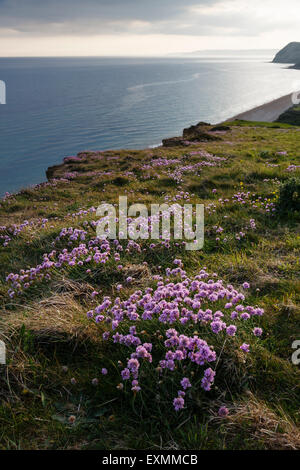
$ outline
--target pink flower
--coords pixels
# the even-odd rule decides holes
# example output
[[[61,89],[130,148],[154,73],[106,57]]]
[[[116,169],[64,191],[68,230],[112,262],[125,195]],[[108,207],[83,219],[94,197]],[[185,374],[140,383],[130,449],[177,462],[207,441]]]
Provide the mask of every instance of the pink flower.
[[[245,343],[243,343],[240,347],[241,350],[247,353],[250,351],[250,347],[249,344]]]
[[[226,331],[229,336],[235,336],[235,335],[237,328],[235,325],[229,325],[226,330]]]
[[[229,411],[225,406],[221,406],[218,411],[218,415],[221,417],[226,417],[229,413]]]
[[[178,397],[173,400],[173,404],[175,409],[175,411],[179,411],[179,410],[184,408],[184,399],[182,397]]]
[[[261,328],[257,327],[256,326],[253,330],[254,335],[258,337],[262,335],[263,331]]]

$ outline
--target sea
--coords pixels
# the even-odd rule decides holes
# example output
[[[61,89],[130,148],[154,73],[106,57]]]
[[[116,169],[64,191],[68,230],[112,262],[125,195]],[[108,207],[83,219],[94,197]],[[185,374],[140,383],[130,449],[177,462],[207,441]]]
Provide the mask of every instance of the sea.
[[[0,58],[0,80],[6,84],[6,104],[0,104],[0,195],[46,181],[45,171],[48,167],[62,162],[63,158],[85,150],[134,149],[159,146],[163,138],[181,135],[183,128],[201,121],[216,123],[291,92],[296,81],[300,81],[300,71],[290,69],[285,65],[271,63],[273,53],[252,51],[251,54],[232,53],[188,57],[140,58]]]

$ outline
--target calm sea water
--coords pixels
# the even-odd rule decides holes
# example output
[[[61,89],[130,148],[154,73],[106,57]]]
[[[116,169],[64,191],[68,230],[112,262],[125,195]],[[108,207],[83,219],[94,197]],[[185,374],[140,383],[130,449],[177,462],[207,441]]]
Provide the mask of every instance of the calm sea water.
[[[288,70],[281,65],[268,63],[271,57],[260,57],[243,60],[230,58],[225,60],[213,58],[157,59],[43,58],[0,59],[0,79],[7,83],[7,105],[0,105],[0,194],[44,181],[47,167],[61,162],[64,156],[73,155],[81,151],[126,148],[143,148],[160,144],[162,138],[181,134],[183,128],[201,120],[215,123],[248,109],[288,93],[292,90],[294,80],[300,79],[300,71]]]

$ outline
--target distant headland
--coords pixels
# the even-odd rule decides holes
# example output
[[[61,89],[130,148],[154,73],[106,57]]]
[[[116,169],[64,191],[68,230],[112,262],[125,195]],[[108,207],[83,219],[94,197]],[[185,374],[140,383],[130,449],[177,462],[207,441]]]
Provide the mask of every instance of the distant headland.
[[[295,64],[298,64],[293,67],[294,68],[300,68],[300,42],[291,42],[277,53],[273,59],[273,63]]]

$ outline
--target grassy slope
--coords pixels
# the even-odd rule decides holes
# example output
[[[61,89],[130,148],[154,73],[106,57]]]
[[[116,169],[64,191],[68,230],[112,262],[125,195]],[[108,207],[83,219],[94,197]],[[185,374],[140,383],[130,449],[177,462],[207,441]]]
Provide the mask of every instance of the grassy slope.
[[[55,169],[54,176],[60,177],[67,172],[77,172],[77,177],[69,181],[23,191],[0,205],[0,225],[20,224],[25,220],[50,219],[43,229],[38,223],[20,232],[0,252],[0,270],[1,330],[8,347],[8,367],[1,366],[0,393],[0,449],[98,448],[115,449],[123,448],[203,449],[300,448],[299,423],[300,370],[291,361],[293,339],[300,339],[300,263],[300,215],[283,218],[271,217],[259,203],[256,208],[232,203],[231,198],[236,191],[244,190],[275,202],[278,185],[276,179],[283,181],[290,176],[286,169],[290,163],[299,164],[299,129],[283,125],[278,128],[235,122],[230,131],[221,135],[222,141],[197,144],[184,148],[102,152],[98,160],[90,153],[83,163],[69,163]],[[115,388],[120,379],[118,368],[114,365],[122,353],[119,349],[101,341],[98,329],[86,317],[86,312],[94,303],[90,294],[95,287],[102,295],[116,295],[115,286],[127,275],[117,272],[115,263],[110,262],[88,275],[77,267],[54,272],[49,281],[36,284],[25,293],[11,299],[7,295],[6,274],[39,264],[43,253],[53,250],[51,243],[63,227],[84,228],[83,222],[94,216],[76,217],[69,216],[80,209],[99,205],[102,200],[117,202],[118,195],[128,193],[130,202],[162,202],[165,194],[177,195],[180,190],[189,192],[192,202],[215,203],[216,212],[206,212],[204,250],[197,252],[187,252],[173,244],[170,249],[148,250],[132,254],[124,253],[121,264],[136,278],[135,285],[124,288],[122,296],[152,284],[150,274],[158,274],[158,264],[164,268],[170,266],[175,256],[182,258],[187,274],[195,274],[202,266],[239,288],[244,281],[252,283],[247,302],[264,307],[266,314],[258,321],[264,330],[262,339],[250,342],[253,352],[244,363],[231,344],[226,346],[218,366],[220,371],[214,391],[207,393],[197,392],[185,410],[176,415],[171,406],[157,402],[151,392],[155,379],[151,375],[144,399],[125,394]],[[217,167],[204,167],[198,177],[193,173],[184,174],[183,183],[177,184],[164,168],[153,171],[142,170],[141,166],[156,157],[177,159],[201,148],[228,160]],[[233,235],[245,228],[252,217],[258,227],[239,242]],[[214,225],[222,225],[228,238],[227,243],[217,242]],[[226,420],[215,417],[219,405],[226,403],[231,412]],[[198,155],[185,158],[185,162],[196,162],[202,159]],[[100,370],[107,365],[111,373],[101,378]],[[91,381],[96,376],[100,381],[99,387],[92,387]],[[70,415],[76,415],[76,423],[72,425],[67,422]],[[87,173],[95,171],[112,172],[103,176]],[[148,330],[145,334],[149,342],[155,333]],[[221,197],[230,201],[223,205],[217,200]],[[62,240],[57,247],[68,247],[67,242]],[[172,399],[166,386],[166,402]],[[69,384],[72,377],[76,377],[77,385]],[[277,151],[287,151],[288,155],[277,155]],[[246,327],[243,334],[246,341],[249,337]],[[68,372],[61,370],[67,364]]]

